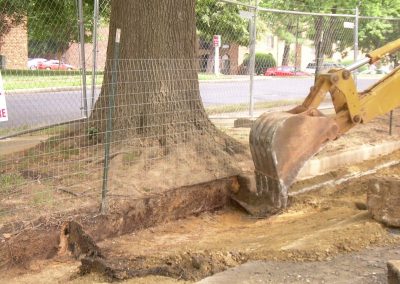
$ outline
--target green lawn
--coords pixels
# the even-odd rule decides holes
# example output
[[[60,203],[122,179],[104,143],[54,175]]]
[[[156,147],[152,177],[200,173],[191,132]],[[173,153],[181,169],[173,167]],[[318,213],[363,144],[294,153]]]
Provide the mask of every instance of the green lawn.
[[[69,76],[66,71],[61,75],[56,73],[52,74],[49,72],[42,73],[23,74],[18,75],[18,73],[14,72],[11,74],[2,74],[3,79],[4,87],[6,91],[22,89],[36,89],[40,88],[63,87],[77,87],[81,86],[82,82],[82,76],[78,74],[74,73]],[[228,75],[217,75],[211,74],[199,73],[199,80],[203,81],[214,80],[232,79],[238,76]],[[103,78],[103,74],[98,74],[96,80],[96,84],[101,85]],[[91,86],[92,80],[92,75],[87,75],[86,79],[88,86]]]
[[[69,76],[65,75],[59,76],[52,76],[44,75],[40,76],[20,75],[3,75],[3,79],[4,87],[6,91],[12,90],[23,89],[51,88],[52,87],[77,87],[81,86],[82,82],[82,76],[73,74]],[[101,84],[103,79],[103,75],[98,75],[96,79],[96,84]],[[88,75],[86,80],[88,85],[90,86],[92,81],[92,76]]]

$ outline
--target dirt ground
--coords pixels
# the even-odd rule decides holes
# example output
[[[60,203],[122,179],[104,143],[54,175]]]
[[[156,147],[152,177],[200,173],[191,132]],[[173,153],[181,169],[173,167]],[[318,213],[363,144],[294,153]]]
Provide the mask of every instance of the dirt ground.
[[[54,137],[65,129],[57,129],[41,133],[51,137],[46,142],[23,151],[0,155],[0,225],[19,221],[28,222],[45,215],[62,213],[71,209],[99,207],[103,177],[103,146],[97,145],[79,148],[67,139]],[[253,165],[249,154],[234,155],[215,149],[207,149],[206,142],[200,150],[184,144],[174,149],[164,149],[170,153],[162,158],[157,147],[148,147],[145,151],[141,151],[125,142],[123,151],[114,146],[111,150],[112,157],[110,168],[108,187],[110,199],[122,197],[141,198],[157,195],[168,190],[182,186],[210,181],[219,178],[238,174],[242,171],[252,171]],[[339,139],[325,146],[318,156],[328,155],[336,151],[353,149],[363,144],[371,144],[399,140],[400,112],[394,112],[394,135],[388,136],[389,118],[387,114],[370,123],[356,127]],[[233,120],[214,120],[217,126],[229,135],[235,138],[242,144],[247,145],[249,128],[233,128]],[[10,148],[16,141],[2,141],[1,148]],[[66,129],[71,132],[74,128],[70,126]],[[30,136],[25,136],[18,139],[25,139]],[[197,156],[200,151],[202,157]],[[61,208],[57,204],[64,204]],[[38,137],[31,138],[36,141]]]
[[[230,208],[220,211],[193,216],[126,235],[102,241],[98,244],[111,267],[117,263],[124,269],[130,268],[136,272],[143,272],[142,278],[129,279],[126,283],[173,283],[178,280],[192,282],[241,264],[251,261],[269,261],[266,269],[272,269],[275,263],[280,268],[279,273],[270,273],[270,283],[308,283],[305,278],[301,281],[291,281],[290,277],[299,275],[315,275],[307,278],[313,283],[320,283],[328,275],[332,275],[326,283],[349,283],[349,273],[340,274],[337,266],[332,265],[333,260],[346,257],[349,264],[351,259],[356,259],[360,252],[367,263],[374,264],[378,259],[384,263],[388,257],[400,257],[389,253],[391,249],[400,247],[400,236],[398,231],[389,229],[371,219],[367,211],[358,204],[365,203],[367,183],[371,177],[367,176],[332,187],[326,187],[322,189],[293,197],[290,206],[283,214],[266,219],[253,219],[236,208]],[[26,283],[39,278],[41,283],[65,282],[70,283],[102,283],[108,279],[95,274],[81,276],[77,275],[79,263],[68,260],[58,259],[31,264],[31,273],[16,277],[5,278],[10,283]],[[400,176],[400,166],[380,170],[374,177]],[[379,162],[400,159],[400,151],[381,159]],[[361,270],[353,273],[373,272],[376,266],[368,265]],[[356,165],[360,169],[370,166],[372,162]],[[312,274],[317,265],[324,273]],[[375,247],[381,247],[382,251],[377,255]],[[126,278],[127,274],[119,273],[120,279]],[[301,271],[297,274],[292,270],[292,266]],[[147,277],[146,273],[157,275]],[[284,275],[289,277],[285,280]]]
[[[323,156],[337,151],[350,149],[359,147],[361,145],[381,143],[385,141],[390,141],[397,140],[400,136],[400,110],[395,110],[393,113],[393,117],[392,136],[389,135],[389,127],[390,115],[383,115],[366,124],[362,124],[358,125],[342,136],[338,139],[327,144],[316,156]],[[248,127],[242,127],[235,128],[231,127],[232,122],[226,119],[216,119],[216,123],[228,134],[243,143],[248,144],[250,128]],[[332,113],[333,109],[324,110],[324,113],[328,115]],[[290,109],[290,107],[280,108],[282,110]]]
[[[396,259],[400,258],[400,246],[395,247],[383,247],[367,249],[357,253],[344,254],[326,261],[301,263],[277,261],[262,261],[250,262],[205,279],[199,282],[199,284],[206,284],[229,283],[235,284],[244,283],[326,283],[344,284],[346,283],[359,284],[379,284],[387,282],[387,259]]]
[[[173,283],[177,281],[192,282],[250,261],[270,261],[282,263],[295,262],[299,264],[317,260],[328,271],[335,272],[329,261],[340,255],[354,255],[358,252],[367,250],[365,258],[369,259],[368,249],[375,247],[395,247],[400,245],[400,237],[370,218],[368,212],[356,204],[365,203],[366,197],[366,184],[370,181],[368,175],[336,186],[327,186],[318,190],[292,197],[290,207],[280,215],[265,219],[253,219],[237,208],[232,207],[220,211],[193,216],[111,239],[106,239],[98,244],[105,256],[107,265],[120,268],[114,276],[129,283]],[[83,276],[78,274],[79,262],[66,258],[56,258],[48,260],[32,262],[24,271],[12,270],[0,276],[6,283],[30,283],[34,282],[49,283],[102,283],[110,279],[93,273]],[[398,139],[398,123],[400,115],[395,115],[396,124],[395,135],[388,136],[388,116],[384,116],[367,125],[361,125],[342,138],[328,145],[318,155],[323,156],[340,150],[356,148],[363,144],[374,144]],[[44,209],[36,211],[35,214],[49,214],[68,196],[68,203],[64,203],[64,207],[88,205],[93,204],[93,195],[77,199],[88,187],[88,182],[92,182],[90,186],[100,179],[96,171],[88,181],[88,174],[79,177],[82,181],[81,187],[67,188],[70,192],[56,191],[51,198],[51,207],[47,203]],[[369,169],[378,164],[390,161],[400,160],[400,151],[386,157],[341,169],[329,174],[329,178],[339,178],[349,172]],[[125,180],[127,172],[126,156],[121,155],[112,162],[117,165],[112,173],[116,195],[126,193],[127,187],[121,187],[120,181]],[[24,192],[29,189],[21,187],[17,193],[20,199],[4,198],[0,200],[0,206],[12,207],[18,205],[24,208],[32,202]],[[243,143],[247,143],[249,129],[224,127],[225,132],[233,136]],[[183,160],[174,160],[168,165],[164,165],[158,173],[163,174],[173,171],[176,165],[190,165],[190,157]],[[400,166],[381,170],[373,176],[400,176]],[[137,198],[154,194],[153,189],[145,185],[129,196]],[[248,170],[252,161],[245,161],[228,170],[233,173],[238,169]],[[44,182],[36,182],[34,187],[40,190],[49,185]],[[138,279],[123,280],[130,277],[126,270],[132,270],[132,275],[140,275]],[[317,179],[307,182],[301,181],[299,187],[322,181]],[[282,274],[290,274],[290,265],[283,266]],[[176,172],[174,176],[178,178],[187,175],[187,171]],[[2,221],[20,217],[15,215],[9,216],[0,216]],[[145,174],[150,181],[156,177],[155,172]],[[138,185],[133,179],[127,183],[131,189]],[[64,185],[61,180],[56,180],[58,186],[62,189]],[[226,162],[222,160],[215,163],[215,167]],[[307,273],[311,273],[314,267],[308,266]],[[134,161],[133,167],[144,166]],[[37,203],[48,196],[39,196]],[[215,179],[224,173],[215,173]],[[74,153],[70,153],[68,157],[74,159]],[[48,164],[41,164],[41,168],[47,168]],[[40,181],[40,177],[27,176]],[[128,153],[128,158],[137,159]],[[83,164],[79,164],[79,169],[84,169]]]

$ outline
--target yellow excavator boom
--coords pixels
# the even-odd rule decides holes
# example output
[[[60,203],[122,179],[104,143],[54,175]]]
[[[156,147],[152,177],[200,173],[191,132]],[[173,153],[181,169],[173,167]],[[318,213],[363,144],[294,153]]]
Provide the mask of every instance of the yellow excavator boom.
[[[372,64],[389,54],[393,53],[400,49],[400,38],[378,49],[371,52],[363,59],[343,69],[334,69],[318,75],[315,84],[302,104],[287,112],[262,114],[254,123],[250,132],[249,142],[255,169],[256,198],[248,198],[237,201],[255,215],[267,216],[276,213],[287,206],[288,189],[307,160],[317,153],[323,144],[335,139],[359,123],[366,123],[378,116],[387,113],[400,105],[400,67],[398,67],[375,84],[363,92],[358,92],[351,72],[366,64]],[[328,93],[330,93],[335,111],[334,115],[326,116],[317,109]],[[251,204],[252,200],[257,200],[256,204]]]

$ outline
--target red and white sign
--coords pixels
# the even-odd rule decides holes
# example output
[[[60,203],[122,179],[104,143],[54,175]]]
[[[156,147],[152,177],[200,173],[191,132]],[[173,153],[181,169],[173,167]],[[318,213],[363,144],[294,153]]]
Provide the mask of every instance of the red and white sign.
[[[221,47],[221,35],[214,35],[213,38],[213,46],[216,47]]]
[[[8,121],[8,114],[6,104],[5,92],[4,90],[2,77],[0,71],[0,122],[7,121]]]

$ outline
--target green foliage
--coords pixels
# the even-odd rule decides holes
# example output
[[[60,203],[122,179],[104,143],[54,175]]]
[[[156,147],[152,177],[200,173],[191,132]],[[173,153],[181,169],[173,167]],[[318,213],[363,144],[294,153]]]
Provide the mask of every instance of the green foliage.
[[[308,16],[289,16],[283,17],[283,14],[260,13],[260,17],[265,21],[270,23],[271,31],[289,44],[293,42],[298,25],[301,32],[306,34],[306,37],[318,42],[323,30],[325,34],[322,49],[323,53],[328,56],[332,55],[332,43],[338,44],[338,49],[342,50],[353,47],[353,30],[343,28],[343,21],[354,21],[353,18]],[[277,9],[336,14],[353,14],[358,1],[360,4],[360,15],[383,17],[400,17],[400,0],[382,0],[378,1],[374,0],[353,1],[343,0],[261,0],[260,5],[267,8],[273,8]],[[364,51],[372,50],[388,42],[397,38],[400,33],[400,21],[360,19],[359,24],[359,47]]]
[[[400,33],[400,21],[380,20],[372,20],[360,19],[359,43],[360,47],[363,51],[369,51],[377,48],[390,41],[397,39]],[[371,1],[373,0],[365,1],[365,0],[361,2],[360,11],[361,15],[375,16],[380,17],[387,17],[400,18],[400,0],[391,0]]]
[[[10,31],[11,27],[18,25],[24,22],[25,13],[27,6],[27,0],[0,0],[0,47],[2,43],[2,40],[6,34]]]
[[[2,38],[10,31],[11,27],[18,25],[22,23],[26,23],[28,31],[29,56],[34,57],[44,57],[47,55],[60,55],[68,48],[71,43],[79,41],[78,16],[78,12],[77,1],[61,0],[0,0],[0,44]],[[85,23],[85,40],[90,41],[93,24],[92,17],[93,19],[94,0],[83,0],[83,8]],[[103,20],[108,19],[110,14],[108,0],[100,0],[100,14]]]
[[[263,53],[257,52],[255,55],[255,70],[256,74],[263,74],[268,68],[276,66],[276,62],[272,54],[270,53]],[[249,66],[250,58],[248,54],[244,58],[243,62],[243,66],[247,67]]]
[[[88,136],[90,140],[94,140],[98,138],[99,131],[98,128],[94,127],[90,127],[88,130]]]
[[[71,43],[79,41],[78,12],[77,1],[54,0],[50,2],[37,0],[35,1],[30,1],[28,12],[28,29],[29,57],[44,57],[49,54],[61,56],[68,48]],[[90,19],[90,14],[91,0],[85,0],[83,9],[85,13],[84,15],[85,19]],[[89,29],[88,24],[85,24],[86,28]]]
[[[239,14],[239,6],[221,2],[217,0],[197,0],[196,9],[196,23],[199,36],[205,42],[211,44],[212,42],[213,35],[221,35],[223,42],[228,44],[237,43],[243,45],[248,45],[249,38],[248,27],[248,21],[241,18]]]

